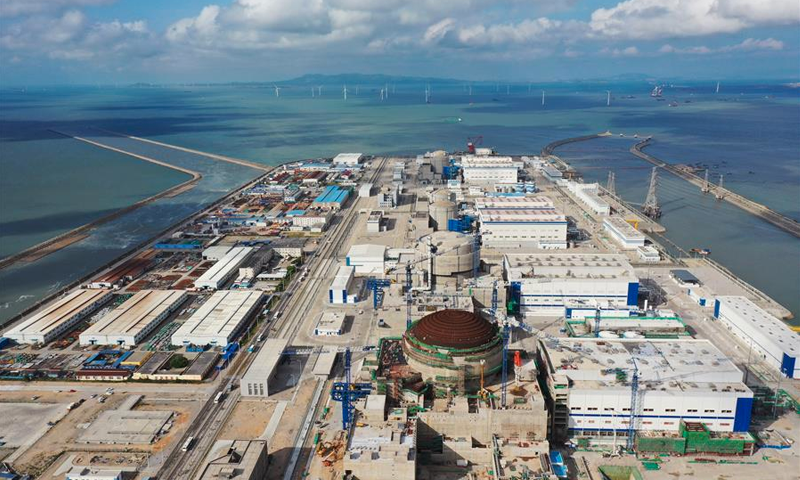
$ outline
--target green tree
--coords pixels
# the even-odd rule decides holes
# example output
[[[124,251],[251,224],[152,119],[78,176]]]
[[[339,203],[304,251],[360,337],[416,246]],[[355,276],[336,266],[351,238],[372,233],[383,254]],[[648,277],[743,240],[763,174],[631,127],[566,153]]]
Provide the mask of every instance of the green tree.
[[[176,355],[171,356],[170,363],[170,369],[182,369],[188,366],[189,362],[187,358],[182,355]]]

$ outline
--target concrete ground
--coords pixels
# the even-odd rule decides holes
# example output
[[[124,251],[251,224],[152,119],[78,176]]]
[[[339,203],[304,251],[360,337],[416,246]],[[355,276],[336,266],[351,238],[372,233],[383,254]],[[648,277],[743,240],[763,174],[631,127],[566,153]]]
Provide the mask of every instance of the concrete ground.
[[[68,413],[66,403],[0,403],[0,440],[9,448],[27,447],[33,444],[49,430],[49,424],[57,422]]]

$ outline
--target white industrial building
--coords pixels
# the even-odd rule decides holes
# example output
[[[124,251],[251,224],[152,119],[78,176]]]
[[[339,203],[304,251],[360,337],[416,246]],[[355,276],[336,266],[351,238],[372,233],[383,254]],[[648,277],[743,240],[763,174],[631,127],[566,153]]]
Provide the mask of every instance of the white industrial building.
[[[603,222],[603,229],[625,250],[635,250],[645,245],[645,236],[641,232],[637,230],[629,223],[622,218],[614,216],[605,218]]]
[[[363,153],[341,153],[333,158],[333,165],[355,166],[359,165],[363,157]]]
[[[237,274],[240,266],[249,259],[255,249],[252,247],[235,247],[229,251],[218,261],[195,281],[195,287],[199,289],[217,289],[223,286],[233,275]]]
[[[6,331],[3,336],[11,339],[20,344],[34,344],[51,342],[70,330],[78,323],[111,298],[113,294],[108,290],[77,290],[42,309],[16,326]]]
[[[383,245],[367,244],[352,245],[346,257],[346,265],[354,268],[355,274],[372,275],[382,275],[385,271],[385,262],[387,247]]]
[[[211,295],[171,337],[171,345],[180,347],[188,345],[209,345],[221,347],[226,347],[240,332],[242,328],[259,306],[263,293],[258,291],[229,290],[231,291],[218,291]]]
[[[138,344],[186,300],[188,294],[184,291],[174,290],[143,290],[138,292],[84,331],[79,337],[80,345],[113,345],[125,348],[132,348]]]
[[[550,181],[555,183],[563,179],[563,173],[559,170],[553,166],[548,164],[542,165],[541,171],[544,177]]]
[[[301,215],[293,216],[291,219],[293,227],[296,227],[302,229],[316,229],[320,231],[325,230],[328,226],[333,216],[333,211],[306,211]]]
[[[349,291],[354,279],[355,267],[351,266],[340,266],[335,277],[330,285],[329,294],[329,302],[332,304],[341,304],[356,303],[358,300],[356,296],[349,293]]]
[[[789,378],[800,378],[800,362],[797,361],[800,356],[800,338],[797,333],[791,330],[783,321],[768,313],[747,298],[740,296],[717,296],[714,303],[714,316],[736,336],[752,349],[752,353]]]
[[[556,211],[551,199],[545,196],[538,195],[536,196],[512,196],[480,197],[475,199],[475,208],[479,210],[482,209],[508,209]]]
[[[210,246],[203,250],[202,255],[203,260],[219,261],[226,256],[234,246],[218,246]]]
[[[571,181],[567,183],[567,189],[574,194],[576,198],[593,212],[598,215],[610,215],[610,205],[599,196],[599,187],[598,183],[584,184]]]
[[[480,197],[474,200],[480,223],[480,229],[484,246],[488,248],[511,249],[523,248],[560,249],[567,248],[567,218],[556,211],[551,200],[543,196],[499,196],[495,197]]]
[[[661,261],[661,256],[659,251],[655,247],[651,245],[639,247],[637,249],[637,253],[640,261],[644,263],[657,263]]]
[[[366,229],[368,233],[380,233],[382,230],[383,216],[383,212],[378,210],[379,211],[371,211],[367,219],[366,225]]]
[[[513,162],[511,157],[489,156],[477,156],[467,155],[462,157],[461,164],[464,182],[469,184],[504,183],[517,183],[518,179],[518,166]]]
[[[506,254],[503,259],[504,276],[510,284],[509,297],[518,307],[520,313],[525,316],[564,316],[571,319],[573,311],[592,310],[610,311],[615,315],[636,310],[639,286],[639,281],[633,269],[623,254],[572,253],[542,253],[538,254]]]
[[[326,311],[321,314],[314,331],[314,335],[319,336],[340,336],[343,332],[344,325],[346,317],[344,313],[338,312]]]
[[[743,372],[709,341],[704,339],[656,340],[648,339],[554,338],[540,340],[539,365],[546,376],[546,384],[550,393],[551,431],[556,439],[592,436],[625,436],[633,420],[633,430],[678,432],[681,421],[702,422],[713,432],[748,432],[754,395],[743,382]],[[638,376],[636,396],[631,395],[634,370]]]
[[[288,344],[288,340],[284,339],[269,338],[265,341],[256,354],[255,358],[245,374],[242,377],[240,383],[240,392],[243,397],[267,397],[270,395],[269,388],[269,384],[276,374],[278,365],[285,350]]]
[[[359,188],[359,197],[362,198],[367,198],[371,196],[373,187],[373,183],[363,183]]]
[[[478,210],[480,229],[483,245],[488,248],[509,249],[527,248],[550,249],[567,249],[567,229],[568,223],[566,217],[551,210],[539,210],[488,208]]]

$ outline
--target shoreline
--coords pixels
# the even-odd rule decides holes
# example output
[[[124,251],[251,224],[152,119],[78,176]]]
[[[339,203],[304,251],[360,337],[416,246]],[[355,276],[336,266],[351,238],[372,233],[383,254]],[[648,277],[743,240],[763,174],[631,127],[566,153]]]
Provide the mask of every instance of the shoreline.
[[[126,155],[189,175],[189,179],[113,212],[34,245],[16,253],[0,259],[0,270],[14,265],[19,262],[29,262],[38,260],[61,249],[78,242],[89,236],[89,231],[96,227],[109,222],[162,198],[170,198],[186,192],[195,186],[204,177],[198,172],[148,157],[101,144],[85,138],[67,134],[50,128],[52,132],[105,149]]]
[[[786,307],[758,288],[741,278],[726,266],[710,258],[704,257],[698,260],[709,266],[754,296],[771,305],[784,313],[778,317],[790,326],[790,321],[795,318],[794,314]],[[579,171],[554,153],[555,149],[563,145],[611,136],[610,132],[569,138],[552,142],[542,149],[542,156],[555,159],[575,173]],[[689,258],[693,258],[689,253],[663,235],[667,230],[662,226],[660,231],[650,231],[649,233],[657,235],[657,239],[650,236],[650,240],[657,244],[664,251],[669,251],[670,247]],[[615,195],[609,194],[602,185],[598,185],[601,190],[616,200],[625,207],[640,216],[646,218],[637,210],[632,208],[623,200]],[[638,157],[643,158],[633,152],[635,147],[648,144],[652,140],[648,138],[631,147],[630,152]],[[746,212],[773,223],[752,211],[740,206]],[[686,266],[681,257],[673,257],[677,262]],[[732,192],[732,196],[740,197],[749,202],[760,205]],[[669,249],[662,244],[662,240],[669,243]],[[649,222],[661,225],[651,219],[647,218]],[[665,162],[655,159],[665,165],[670,165]],[[665,168],[668,172],[673,173],[672,169]],[[782,228],[780,228],[788,233],[793,233]],[[642,155],[648,155],[641,151]],[[702,182],[702,178],[696,178]]]

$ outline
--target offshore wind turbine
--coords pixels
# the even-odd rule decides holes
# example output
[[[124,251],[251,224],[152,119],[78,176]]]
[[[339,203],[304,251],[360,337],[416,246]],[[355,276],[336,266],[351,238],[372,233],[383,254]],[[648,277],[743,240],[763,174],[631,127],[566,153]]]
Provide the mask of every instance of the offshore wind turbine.
[[[380,100],[383,101],[384,99],[384,89],[380,89]]]
[[[277,97],[279,98],[280,94],[280,86],[279,88],[276,84],[274,87],[276,96]]]
[[[716,88],[715,93],[717,93],[718,95],[720,88],[720,82],[718,81],[716,85]]]
[[[607,90],[607,106],[610,106],[611,104],[611,91],[609,90]]]
[[[343,87],[343,95],[345,102],[347,99],[347,90],[346,83]]]
[[[542,98],[541,102],[542,106],[545,106],[545,92],[546,91],[542,90]]]

